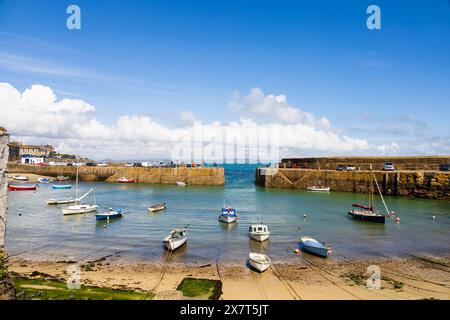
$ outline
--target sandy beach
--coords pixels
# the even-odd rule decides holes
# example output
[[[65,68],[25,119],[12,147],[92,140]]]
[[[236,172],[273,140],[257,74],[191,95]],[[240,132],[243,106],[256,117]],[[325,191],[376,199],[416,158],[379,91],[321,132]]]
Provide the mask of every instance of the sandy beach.
[[[250,270],[246,265],[226,264],[219,261],[201,265],[142,263],[123,263],[103,261],[88,261],[81,264],[81,284],[117,289],[123,289],[155,293],[155,299],[179,299],[184,297],[175,289],[185,277],[219,280],[222,282],[222,294],[219,299],[294,300],[317,300],[340,299],[362,300],[407,299],[450,299],[450,260],[449,256],[439,257],[426,257],[396,258],[392,259],[334,262],[318,259],[301,257],[301,262],[294,264],[275,264],[262,275]],[[16,277],[30,277],[37,276],[43,278],[65,280],[67,276],[66,269],[74,262],[29,261],[10,257],[8,264],[9,271]],[[366,268],[371,265],[377,265],[381,271],[381,289],[367,289],[366,284],[368,276]]]

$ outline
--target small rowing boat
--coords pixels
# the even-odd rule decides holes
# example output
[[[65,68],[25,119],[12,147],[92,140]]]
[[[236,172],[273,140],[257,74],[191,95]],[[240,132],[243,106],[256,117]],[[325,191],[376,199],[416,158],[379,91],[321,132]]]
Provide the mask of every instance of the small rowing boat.
[[[170,233],[163,241],[166,247],[169,251],[171,251],[175,250],[185,244],[187,240],[187,227],[182,228],[175,229],[170,232]]]
[[[271,263],[271,260],[267,255],[258,253],[249,253],[249,259],[248,259],[251,266],[255,269],[260,272],[263,272],[269,268]]]
[[[118,178],[117,181],[119,183],[133,183],[136,181],[133,179],[129,179],[125,177],[120,177],[122,178]]]
[[[44,177],[46,178],[39,178],[38,180],[39,182],[44,184],[48,184],[53,182],[53,179],[49,178],[48,178]]]
[[[300,242],[301,245],[303,250],[318,256],[327,258],[326,257],[331,253],[331,247],[323,242],[322,242],[310,237],[301,237]]]
[[[227,208],[222,208],[222,211],[220,215],[219,216],[219,221],[230,224],[236,222],[238,216],[235,210],[236,209],[234,209],[230,207],[225,207]]]
[[[71,189],[72,187],[72,185],[70,184],[62,184],[60,185],[52,185],[52,189],[59,190],[67,189]]]
[[[28,191],[35,190],[37,189],[37,185],[8,185],[8,190],[13,191]]]
[[[328,192],[330,191],[330,187],[318,186],[311,186],[307,187],[308,192],[309,191],[318,192]]]
[[[121,209],[118,209],[114,210],[111,208],[106,212],[98,213],[94,216],[96,216],[96,220],[105,220],[109,221],[111,219],[117,218],[121,218],[123,215]]]
[[[175,183],[177,184],[175,185],[185,187],[188,185],[186,182],[179,181]]]
[[[149,213],[150,212],[153,212],[160,211],[166,208],[166,203],[161,203],[153,205],[152,206],[148,208]]]
[[[56,177],[56,181],[67,181],[71,178],[70,177],[66,176],[60,176],[62,175]]]
[[[20,176],[13,176],[13,180],[20,181],[27,181],[29,180],[28,176],[18,175]]]

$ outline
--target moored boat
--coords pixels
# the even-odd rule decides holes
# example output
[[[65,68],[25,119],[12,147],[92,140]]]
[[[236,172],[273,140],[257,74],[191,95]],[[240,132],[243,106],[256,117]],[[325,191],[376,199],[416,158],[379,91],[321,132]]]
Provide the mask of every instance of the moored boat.
[[[39,178],[38,180],[39,182],[44,184],[48,184],[53,182],[53,179],[45,177],[43,178]]]
[[[269,268],[271,264],[271,260],[270,259],[267,255],[258,253],[249,253],[249,258],[248,260],[251,266],[255,269],[260,272],[263,272]]]
[[[16,176],[13,176],[13,180],[20,181],[27,181],[29,180],[28,176],[20,175]]]
[[[56,181],[67,181],[71,179],[69,178],[71,177],[65,176],[60,175],[56,177]]]
[[[59,190],[67,189],[71,189],[72,187],[72,185],[70,184],[59,184],[57,185],[52,185],[52,189]]]
[[[136,181],[133,179],[129,179],[125,177],[120,177],[122,178],[118,178],[117,181],[119,183],[133,183]]]
[[[100,213],[98,213],[94,216],[96,216],[96,220],[108,220],[116,218],[121,218],[123,215],[121,209],[119,209],[113,210],[111,207],[108,211]]]
[[[97,211],[98,207],[98,205],[82,204],[76,204],[63,209],[62,210],[63,214],[66,215],[70,215],[87,213]]]
[[[303,250],[318,256],[323,257],[328,257],[328,256],[331,252],[331,247],[323,242],[322,242],[310,237],[301,237],[300,242],[301,245]]]
[[[47,200],[47,204],[50,205],[54,205],[69,204],[78,202],[79,201],[75,198],[69,198],[65,199],[51,199]]]
[[[309,191],[318,192],[328,192],[330,191],[330,187],[318,186],[311,186],[307,187],[308,192]]]
[[[163,242],[164,242],[165,247],[170,251],[171,251],[175,250],[185,244],[187,240],[187,227],[182,227],[184,228],[180,228],[172,230],[168,236],[164,238]]]
[[[35,190],[37,189],[37,185],[8,185],[8,190],[13,191],[28,191]]]
[[[259,224],[252,224],[249,228],[249,235],[253,240],[262,242],[268,239],[270,235],[270,232],[268,226],[263,224],[257,223]]]
[[[149,207],[148,210],[149,212],[153,212],[160,211],[166,208],[166,203],[158,203],[160,204],[156,204]]]
[[[219,216],[219,221],[230,224],[236,222],[238,216],[235,210],[236,209],[234,209],[230,207],[225,207],[227,208],[222,208],[222,211],[220,215]]]
[[[382,194],[380,189],[376,178],[372,171],[372,167],[370,167],[371,172],[371,176],[369,192],[369,201],[370,205],[367,206],[356,203],[352,203],[353,209],[348,211],[348,216],[355,220],[371,222],[385,224],[385,220],[386,216],[391,216],[391,213],[388,208]],[[387,215],[381,213],[375,209],[374,192],[374,184],[375,184],[384,206],[387,213]]]
[[[178,186],[181,186],[186,187],[188,184],[185,182],[180,181],[176,182],[177,187]]]

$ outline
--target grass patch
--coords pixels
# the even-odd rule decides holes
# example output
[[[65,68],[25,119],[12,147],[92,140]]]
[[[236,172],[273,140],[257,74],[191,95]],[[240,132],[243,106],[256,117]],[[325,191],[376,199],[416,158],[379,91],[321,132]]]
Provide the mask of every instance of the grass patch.
[[[5,261],[5,256],[4,252],[0,251],[0,279],[2,279],[6,274],[6,268],[5,263],[4,259]]]
[[[81,285],[81,289],[68,289],[65,281],[39,279],[19,278],[21,277],[12,279],[19,298],[25,300],[33,299],[44,300],[139,300],[143,298],[144,293],[135,291],[121,290]],[[151,299],[154,295],[148,295],[146,299]]]
[[[195,298],[200,298],[212,300],[218,300],[222,292],[222,282],[218,280],[201,279],[191,278],[184,278],[180,284],[176,289],[183,293],[183,296]]]

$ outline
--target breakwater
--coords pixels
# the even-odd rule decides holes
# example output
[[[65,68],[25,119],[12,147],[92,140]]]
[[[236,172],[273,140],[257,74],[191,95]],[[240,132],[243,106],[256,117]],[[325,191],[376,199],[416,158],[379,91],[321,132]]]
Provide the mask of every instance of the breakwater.
[[[382,170],[385,162],[393,162],[397,170],[420,170],[431,171],[438,170],[440,164],[450,163],[450,156],[396,156],[398,157],[378,156],[352,157],[348,157],[322,157],[300,158],[289,158],[283,159],[279,165],[282,168],[295,168],[314,169],[333,170],[339,165],[349,166],[351,165],[363,170],[368,170],[371,165],[373,170]]]
[[[276,188],[307,189],[307,187],[315,185],[323,185],[331,187],[331,191],[363,193],[367,193],[370,189],[370,171],[365,170],[357,171],[344,171],[328,170],[306,169],[282,168],[277,169],[265,168],[257,168],[255,183],[266,188]],[[443,199],[450,200],[450,172],[434,171],[404,170],[402,171],[387,172],[381,171],[373,171],[380,186],[381,191],[384,195],[388,195],[434,199]]]
[[[118,166],[100,167],[93,167],[83,166],[79,168],[79,178],[83,181],[101,181],[114,182],[121,177],[125,177],[129,179],[133,179],[137,182],[142,183],[167,184],[174,184],[178,181],[186,182],[191,185],[223,186],[225,182],[224,169],[220,167],[208,168],[202,167],[190,168],[184,167],[170,168],[154,167],[150,168],[140,167],[122,167]],[[68,166],[42,166],[8,163],[8,172],[13,173],[34,174],[52,177],[60,175],[69,176],[74,179],[76,175],[76,167]]]

